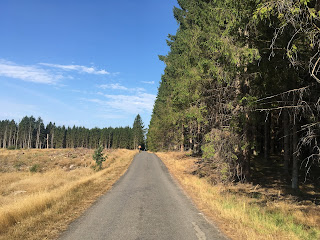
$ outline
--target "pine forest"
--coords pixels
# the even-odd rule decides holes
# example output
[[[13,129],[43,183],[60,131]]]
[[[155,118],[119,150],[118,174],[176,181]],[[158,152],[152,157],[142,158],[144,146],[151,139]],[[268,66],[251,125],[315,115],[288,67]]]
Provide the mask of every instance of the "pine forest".
[[[100,145],[108,149],[112,148],[135,149],[140,145],[144,148],[145,136],[143,123],[139,113],[135,118],[133,127],[102,128],[104,129],[97,128],[89,129],[82,127],[72,126],[74,127],[57,126],[51,122],[45,126],[41,118],[35,119],[33,116],[29,117],[25,116],[18,124],[13,120],[8,120],[0,121],[0,148],[18,149],[21,148],[27,149],[34,148],[38,149],[47,148],[76,148],[80,147],[85,148],[98,148]]]
[[[277,1],[259,0],[178,0],[179,7],[174,8],[174,16],[179,25],[176,35],[169,35],[167,41],[170,51],[166,56],[158,56],[167,65],[160,82],[147,137],[147,148],[154,151],[188,151],[203,158],[196,173],[202,176],[209,176],[212,172],[213,182],[250,182],[257,162],[268,164],[276,163],[281,170],[283,178],[293,189],[299,189],[299,182],[308,181],[319,185],[320,149],[320,120],[319,116],[320,106],[319,54],[320,2],[312,0],[281,0]]]

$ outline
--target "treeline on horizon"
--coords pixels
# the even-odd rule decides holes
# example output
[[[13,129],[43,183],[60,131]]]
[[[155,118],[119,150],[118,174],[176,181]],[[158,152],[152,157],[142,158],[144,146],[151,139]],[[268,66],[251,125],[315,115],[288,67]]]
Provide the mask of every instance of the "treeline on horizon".
[[[189,150],[203,157],[201,177],[217,172],[215,182],[241,182],[250,181],[253,170],[252,159],[259,158],[271,164],[271,156],[280,156],[284,180],[294,189],[298,189],[300,181],[307,179],[320,183],[316,173],[319,169],[320,161],[320,97],[319,62],[320,16],[320,2],[308,0],[281,1],[259,0],[178,0],[179,7],[175,7],[173,13],[179,25],[176,35],[169,35],[167,43],[170,48],[168,55],[159,57],[166,65],[161,81],[154,107],[147,137],[148,148],[153,151],[168,150]]]
[[[18,149],[20,148],[29,149],[34,148],[38,149],[49,148],[76,148],[80,147],[85,148],[97,148],[100,144],[105,148],[116,148],[137,149],[140,144],[144,149],[145,141],[145,129],[140,115],[138,114],[135,119],[132,127],[118,127],[114,128],[110,127],[101,129],[96,127],[91,129],[74,126],[73,127],[57,126],[51,122],[49,124],[45,125],[40,117],[36,119],[32,116],[31,117],[25,116],[20,122],[16,122],[13,120],[0,120],[0,148]]]

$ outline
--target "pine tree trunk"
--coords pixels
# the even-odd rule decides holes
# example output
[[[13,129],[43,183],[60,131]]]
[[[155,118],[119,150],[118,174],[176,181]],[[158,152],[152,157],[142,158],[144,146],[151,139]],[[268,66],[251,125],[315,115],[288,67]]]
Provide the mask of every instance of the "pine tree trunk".
[[[47,150],[49,147],[49,134],[47,134]]]
[[[183,152],[184,150],[184,129],[183,131],[184,127],[182,123],[181,130],[181,140],[180,151]]]
[[[23,147],[21,148],[26,148],[27,138],[26,133],[24,133],[21,146]]]
[[[111,134],[109,133],[108,145],[108,149],[112,148],[111,147]]]
[[[289,170],[290,152],[290,143],[289,126],[289,121],[288,114],[287,110],[284,110],[283,113],[283,120],[284,138],[284,176],[287,181],[289,178]]]
[[[12,132],[12,127],[10,127],[9,138],[8,143],[8,147],[11,147],[12,143],[12,134],[13,130]]]
[[[7,126],[6,126],[3,139],[3,148],[5,149],[7,146]]]
[[[273,114],[271,112],[270,115],[270,131],[269,129],[270,135],[269,134],[270,144],[270,155],[273,155],[275,152],[275,126],[273,118]]]
[[[292,189],[296,191],[297,191],[299,187],[298,184],[298,149],[297,150],[298,144],[298,139],[297,128],[297,124],[296,121],[293,125],[293,141],[292,143],[294,151],[293,154],[293,158],[292,175]]]
[[[19,134],[19,129],[20,129],[18,124],[17,136],[16,137],[15,144],[15,148],[16,150],[18,146]]]
[[[37,149],[40,148],[40,122],[39,120],[39,124],[37,132],[36,147]]]
[[[51,147],[53,150],[54,146],[54,131],[53,129],[51,136]]]
[[[197,143],[197,146],[195,150],[197,154],[200,154],[201,150],[201,125],[202,124],[198,123],[197,130],[197,135],[196,139]]]
[[[195,138],[194,136],[193,147],[193,153],[197,154],[198,150],[198,139],[199,127],[199,123],[197,126],[197,131],[196,129],[197,132]]]
[[[269,116],[267,115],[264,125],[264,158],[267,162],[269,158]]]
[[[16,131],[14,131],[12,135],[12,144],[10,145],[15,146],[16,146]]]
[[[292,157],[294,152],[293,147],[293,134],[291,134],[289,135],[290,141],[289,139],[290,145],[289,144],[290,148],[290,155],[289,153],[290,157],[290,161],[292,161]],[[292,131],[293,124],[291,122],[291,120],[289,125],[290,127],[289,131]]]
[[[244,134],[244,138],[245,148],[243,152],[244,160],[244,166],[243,166],[245,178],[247,182],[249,182],[251,181],[250,164],[251,153],[250,152],[250,134],[249,127],[250,122],[249,121],[249,116],[247,112],[245,115],[245,117],[246,117],[244,125],[244,130],[243,128]]]
[[[28,141],[27,146],[29,150],[31,147],[31,124],[30,122],[29,128]]]

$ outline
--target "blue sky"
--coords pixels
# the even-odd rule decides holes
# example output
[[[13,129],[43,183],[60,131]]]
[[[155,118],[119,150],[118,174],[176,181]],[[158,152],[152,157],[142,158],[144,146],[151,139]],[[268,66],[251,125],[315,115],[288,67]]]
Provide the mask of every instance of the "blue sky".
[[[139,113],[147,127],[150,120],[153,106],[159,84],[165,65],[158,59],[158,55],[166,55],[170,49],[166,44],[167,34],[175,34],[178,25],[173,17],[172,9],[177,5],[176,0],[121,0],[117,1],[105,0],[0,0],[0,119],[14,119],[18,121],[24,116],[42,117],[45,123],[52,121],[58,125],[81,126],[92,128],[96,126],[101,128],[111,126],[132,126],[135,116]]]

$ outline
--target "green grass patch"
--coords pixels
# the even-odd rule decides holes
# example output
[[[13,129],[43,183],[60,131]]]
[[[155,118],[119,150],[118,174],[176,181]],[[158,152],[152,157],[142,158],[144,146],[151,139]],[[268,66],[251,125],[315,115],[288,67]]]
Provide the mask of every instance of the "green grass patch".
[[[32,165],[29,169],[30,172],[38,172],[40,168],[40,165],[39,164],[36,164]]]
[[[312,226],[307,225],[300,222],[292,215],[289,213],[283,213],[279,210],[268,210],[267,207],[259,207],[256,203],[252,203],[248,204],[245,199],[237,198],[235,195],[231,194],[225,197],[220,203],[223,209],[234,213],[239,215],[242,220],[244,224],[253,229],[257,232],[262,233],[268,235],[268,234],[275,235],[278,231],[286,232],[290,235],[295,235],[298,239],[311,240],[316,240],[320,239],[320,230]]]

